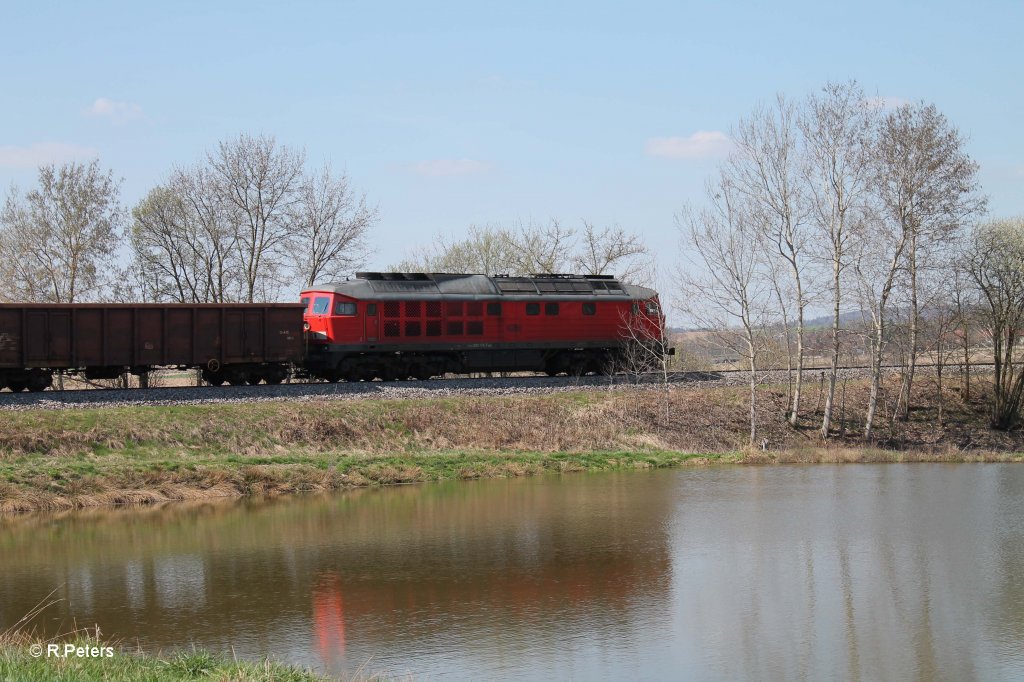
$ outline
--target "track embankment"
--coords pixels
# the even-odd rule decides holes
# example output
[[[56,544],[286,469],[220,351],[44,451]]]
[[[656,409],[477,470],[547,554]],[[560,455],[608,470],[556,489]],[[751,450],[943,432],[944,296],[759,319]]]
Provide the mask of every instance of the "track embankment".
[[[443,394],[413,399],[384,397],[340,400],[313,397],[206,404],[86,407],[72,410],[25,409],[6,413],[0,423],[0,512],[18,512],[125,504],[150,504],[177,500],[335,490],[350,487],[449,479],[531,475],[540,473],[730,463],[914,461],[1020,461],[1024,436],[988,430],[984,403],[962,404],[953,392],[943,395],[943,425],[937,425],[937,400],[923,380],[909,422],[886,422],[877,430],[880,439],[867,444],[859,437],[865,382],[856,379],[847,386],[845,406],[828,443],[818,436],[814,386],[805,393],[805,417],[797,429],[785,424],[786,388],[768,385],[760,389],[759,449],[745,448],[749,430],[745,387],[705,383],[569,389],[543,393]],[[983,400],[983,386],[972,393]]]

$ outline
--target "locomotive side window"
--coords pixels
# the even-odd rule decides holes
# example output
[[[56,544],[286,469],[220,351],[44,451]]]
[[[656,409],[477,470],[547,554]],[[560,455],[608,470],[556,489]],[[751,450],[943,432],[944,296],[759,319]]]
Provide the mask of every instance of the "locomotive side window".
[[[304,307],[304,308],[308,310],[308,305],[310,301],[310,297],[306,296],[308,297],[302,297],[300,302]]]
[[[487,303],[487,314],[490,316],[501,316],[501,303]]]
[[[559,314],[559,304],[557,303],[550,302],[545,304],[545,315],[552,316]]]
[[[314,299],[313,310],[313,314],[321,315],[325,315],[328,313],[330,301],[329,297],[317,297]]]
[[[357,307],[355,303],[351,302],[346,302],[338,301],[335,306],[335,315],[344,316],[355,316],[357,313]]]
[[[377,316],[377,304],[368,304],[366,311],[367,316]]]
[[[658,307],[656,303],[652,301],[646,301],[646,312],[650,315],[654,315],[659,312]]]
[[[582,314],[586,316],[591,316],[596,315],[596,303],[582,303]]]
[[[526,303],[526,314],[531,316],[540,314],[540,303]]]

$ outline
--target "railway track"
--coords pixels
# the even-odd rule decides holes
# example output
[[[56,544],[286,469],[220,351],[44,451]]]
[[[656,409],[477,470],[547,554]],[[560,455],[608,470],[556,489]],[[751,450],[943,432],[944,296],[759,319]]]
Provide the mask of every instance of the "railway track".
[[[246,403],[281,400],[358,399],[393,399],[443,397],[457,395],[505,395],[564,392],[588,388],[643,386],[656,387],[664,381],[661,373],[653,372],[642,375],[590,376],[565,376],[551,377],[540,375],[508,377],[457,378],[385,382],[297,383],[274,385],[203,387],[185,386],[119,389],[81,389],[35,393],[0,392],[0,410],[61,409],[130,406],[159,406],[228,403]],[[721,370],[708,372],[669,372],[668,379],[671,384],[747,385],[747,372],[740,370]],[[759,382],[784,384],[787,380],[787,370],[769,370],[759,374]],[[869,377],[868,367],[840,368],[840,376],[849,379]],[[805,387],[815,383],[827,368],[805,368]],[[931,365],[918,365],[918,371],[925,376],[935,368]],[[971,368],[983,371],[989,366],[979,363]],[[958,368],[948,365],[947,371],[951,377]],[[899,371],[899,366],[883,368],[888,372]]]
[[[660,372],[636,376],[539,376],[460,378],[385,382],[298,383],[274,385],[204,387],[155,387],[144,389],[86,389],[29,393],[0,392],[0,410],[55,409],[137,406],[158,406],[227,403],[244,403],[281,400],[354,399],[390,399],[440,397],[455,395],[512,395],[516,394],[564,392],[587,388],[598,388],[632,386],[658,386],[663,382]],[[715,372],[673,372],[668,377],[672,384],[719,383],[723,378]]]

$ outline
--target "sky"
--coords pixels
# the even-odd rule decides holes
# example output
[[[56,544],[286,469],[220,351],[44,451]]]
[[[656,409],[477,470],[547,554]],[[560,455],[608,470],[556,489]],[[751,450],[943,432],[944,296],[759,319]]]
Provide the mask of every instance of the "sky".
[[[967,138],[993,216],[1024,215],[1024,137],[1019,130],[1024,104],[1023,2],[742,2],[409,2],[128,2],[1,2],[5,29],[0,51],[0,188],[33,186],[37,165],[95,158],[122,180],[122,200],[130,208],[177,166],[195,164],[220,141],[243,133],[272,135],[284,145],[305,150],[311,168],[329,163],[380,208],[369,269],[381,269],[411,255],[439,234],[458,238],[470,225],[558,220],[567,225],[617,225],[641,235],[655,253],[663,276],[681,261],[676,216],[685,205],[700,202],[705,180],[723,159],[732,125],[778,93],[800,98],[833,80],[857,79],[869,94],[890,103],[932,101]]]

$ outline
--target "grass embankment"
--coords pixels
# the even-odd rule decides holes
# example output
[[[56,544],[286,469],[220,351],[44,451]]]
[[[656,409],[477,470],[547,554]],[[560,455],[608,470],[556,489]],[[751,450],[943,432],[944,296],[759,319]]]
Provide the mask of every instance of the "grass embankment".
[[[1022,435],[988,430],[983,405],[961,405],[948,396],[944,426],[938,428],[925,394],[909,423],[891,423],[878,430],[884,440],[865,445],[857,436],[859,414],[848,408],[838,427],[846,430],[824,445],[817,433],[812,403],[805,423],[795,429],[784,423],[785,393],[770,387],[764,390],[761,435],[767,442],[767,451],[743,450],[748,431],[745,390],[734,387],[675,387],[669,394],[657,389],[601,391],[506,397],[460,397],[419,400],[355,400],[6,412],[0,421],[0,511],[10,512],[229,496],[330,490],[357,486],[621,468],[645,468],[716,462],[750,463],[870,461],[1019,461]],[[863,387],[850,382],[846,404],[856,404]]]
[[[153,656],[135,652],[115,651],[111,657],[79,657],[72,653],[66,657],[33,656],[30,649],[33,644],[45,647],[45,643],[26,643],[0,643],[0,679],[21,682],[79,681],[114,682],[176,682],[182,680],[211,680],[247,682],[317,682],[327,679],[300,669],[267,660],[260,663],[237,661],[203,651],[177,653],[170,656]],[[78,639],[58,643],[63,654],[65,642],[75,647],[92,648],[93,652],[104,645],[92,640]]]

